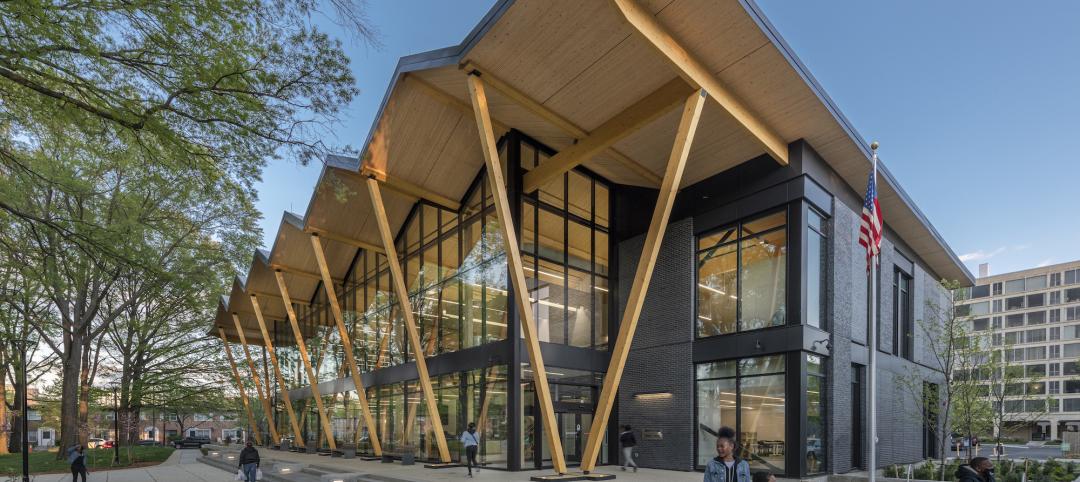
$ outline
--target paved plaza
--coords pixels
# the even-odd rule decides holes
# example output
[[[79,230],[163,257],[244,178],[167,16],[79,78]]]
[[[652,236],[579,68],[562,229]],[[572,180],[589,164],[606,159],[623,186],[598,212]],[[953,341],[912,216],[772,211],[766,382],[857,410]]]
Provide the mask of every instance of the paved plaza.
[[[199,462],[200,452],[196,450],[177,450],[171,457],[160,465],[141,468],[90,472],[88,482],[232,482],[234,474]],[[354,473],[359,472],[411,482],[430,481],[456,481],[467,480],[466,468],[457,468],[436,470],[423,468],[421,464],[410,466],[402,466],[398,463],[388,464],[372,461],[333,459],[312,455],[259,449],[264,461],[272,460],[312,464],[327,468],[335,468]],[[617,474],[617,480],[636,482],[663,480],[668,482],[701,481],[701,473],[642,469],[637,473],[620,471],[617,467],[601,467],[598,471]],[[477,472],[473,480],[486,481],[527,481],[531,476],[549,472],[535,471],[511,472],[487,469]],[[32,476],[33,482],[68,482],[72,477],[68,474],[44,474]]]

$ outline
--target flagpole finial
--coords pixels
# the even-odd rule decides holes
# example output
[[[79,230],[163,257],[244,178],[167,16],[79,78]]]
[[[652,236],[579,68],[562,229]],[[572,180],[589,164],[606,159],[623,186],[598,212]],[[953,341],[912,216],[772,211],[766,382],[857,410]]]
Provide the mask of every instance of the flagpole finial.
[[[872,141],[874,142],[871,142],[870,147],[873,151],[876,151],[878,149],[879,145],[880,144],[876,141]]]

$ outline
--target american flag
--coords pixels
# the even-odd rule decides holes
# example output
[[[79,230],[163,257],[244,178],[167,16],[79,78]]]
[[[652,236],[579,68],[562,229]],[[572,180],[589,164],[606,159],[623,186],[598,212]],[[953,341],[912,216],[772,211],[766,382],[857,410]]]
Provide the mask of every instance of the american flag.
[[[874,163],[874,169],[870,172],[861,218],[859,238],[859,244],[866,248],[867,271],[871,270],[871,263],[875,261],[879,253],[882,239],[882,219],[881,212],[877,197],[876,180],[876,157]]]

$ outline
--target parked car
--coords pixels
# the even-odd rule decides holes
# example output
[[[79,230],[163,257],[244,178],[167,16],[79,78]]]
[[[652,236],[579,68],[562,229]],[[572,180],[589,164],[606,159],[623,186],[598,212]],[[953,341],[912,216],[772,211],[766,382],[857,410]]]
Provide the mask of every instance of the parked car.
[[[110,448],[115,448],[117,443],[113,440],[108,440],[103,442],[100,446],[107,449]]]
[[[105,440],[101,438],[89,438],[86,447],[91,449],[98,448],[103,448],[103,444],[105,443]]]
[[[175,448],[201,448],[205,444],[211,444],[211,439],[204,437],[186,437],[173,443]]]
[[[155,440],[152,440],[148,439],[146,440],[141,440],[137,442],[137,445],[144,446],[158,446],[161,444]]]

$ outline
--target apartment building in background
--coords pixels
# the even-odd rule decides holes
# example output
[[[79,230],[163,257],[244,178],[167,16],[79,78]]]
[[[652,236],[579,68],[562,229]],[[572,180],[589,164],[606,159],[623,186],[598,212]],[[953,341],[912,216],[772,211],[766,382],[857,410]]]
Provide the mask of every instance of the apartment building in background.
[[[989,265],[980,265],[979,276],[974,287],[961,290],[958,305],[958,314],[971,317],[971,334],[984,336],[992,350],[1000,350],[1004,360],[1009,366],[1022,366],[1024,377],[1006,387],[1005,417],[1012,420],[1005,429],[1004,436],[1024,440],[1059,440],[1062,433],[1080,431],[1080,314],[1080,260],[1070,262],[989,276]]]

